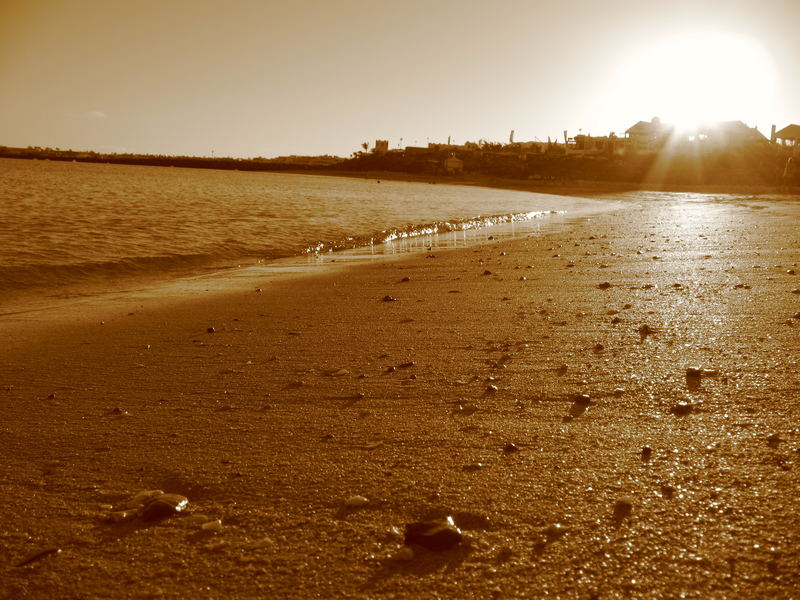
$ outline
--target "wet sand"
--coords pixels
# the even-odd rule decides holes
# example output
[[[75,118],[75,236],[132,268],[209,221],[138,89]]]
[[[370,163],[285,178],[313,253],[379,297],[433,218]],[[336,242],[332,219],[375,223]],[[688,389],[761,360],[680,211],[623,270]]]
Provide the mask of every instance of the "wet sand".
[[[800,500],[798,496],[800,354],[800,258],[800,204],[752,201],[738,203],[672,202],[637,203],[543,235],[355,266],[215,292],[199,289],[186,297],[80,304],[54,318],[37,312],[1,318],[0,397],[3,415],[0,431],[0,598],[285,598],[792,598],[800,587]],[[107,518],[134,494],[152,488],[183,495],[190,501],[185,512],[151,524],[138,518],[112,523]],[[405,523],[450,515],[465,535],[459,546],[443,552],[402,548]],[[345,502],[358,494],[368,502],[348,509]],[[685,377],[689,367],[702,369],[700,379]]]

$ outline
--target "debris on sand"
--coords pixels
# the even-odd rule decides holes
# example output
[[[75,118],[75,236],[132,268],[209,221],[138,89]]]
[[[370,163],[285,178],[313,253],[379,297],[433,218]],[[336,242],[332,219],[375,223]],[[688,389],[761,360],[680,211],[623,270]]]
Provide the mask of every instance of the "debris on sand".
[[[385,295],[381,300],[381,301],[386,302],[396,302],[397,300],[398,299],[389,295]]]
[[[343,505],[346,509],[350,510],[354,510],[365,506],[370,502],[366,497],[359,495],[353,495],[346,499]]]
[[[15,567],[21,567],[38,561],[48,556],[58,554],[61,552],[61,548],[55,547],[47,547],[30,554],[19,562],[15,564]]]
[[[612,286],[613,285],[608,282],[603,282],[597,285],[598,288],[603,290],[611,288]]]
[[[438,519],[412,523],[406,525],[404,543],[408,545],[416,544],[432,551],[443,551],[454,547],[462,541],[463,537],[460,529],[456,526],[452,517],[449,516],[443,519]]]

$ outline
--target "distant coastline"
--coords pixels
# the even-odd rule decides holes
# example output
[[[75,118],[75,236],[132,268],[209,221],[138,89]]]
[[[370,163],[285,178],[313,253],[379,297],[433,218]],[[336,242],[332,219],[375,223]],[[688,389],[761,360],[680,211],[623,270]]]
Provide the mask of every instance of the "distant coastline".
[[[117,164],[128,165],[286,173],[439,184],[463,185],[573,196],[594,196],[633,191],[752,194],[798,194],[798,187],[787,188],[778,175],[781,160],[777,157],[761,161],[762,170],[758,173],[739,170],[731,180],[689,181],[649,177],[649,166],[658,162],[658,156],[639,158],[627,178],[611,168],[619,166],[619,161],[605,165],[601,160],[576,157],[548,157],[543,167],[543,175],[511,176],[478,170],[447,174],[437,170],[421,173],[413,164],[393,163],[389,169],[381,168],[381,157],[358,152],[351,159],[329,156],[295,156],[272,158],[248,158],[115,154],[34,147],[19,148],[0,145],[0,158]],[[763,168],[764,162],[775,162],[773,173],[765,174]],[[551,171],[557,163],[558,176],[553,176]]]

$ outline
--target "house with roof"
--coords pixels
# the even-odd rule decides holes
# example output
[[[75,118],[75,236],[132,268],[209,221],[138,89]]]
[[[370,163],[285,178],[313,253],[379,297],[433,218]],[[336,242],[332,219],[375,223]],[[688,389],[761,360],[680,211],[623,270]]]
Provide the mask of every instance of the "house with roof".
[[[720,149],[734,149],[757,144],[764,144],[769,140],[755,127],[750,127],[739,120],[717,122],[704,125],[698,128],[699,137],[709,146]]]
[[[789,146],[796,147],[800,146],[800,125],[794,124],[790,124],[782,129],[773,133],[772,137],[772,141],[778,143],[783,146]]]
[[[654,117],[650,122],[644,121],[640,121],[635,124],[626,130],[626,140],[625,147],[627,152],[637,153],[642,154],[656,152],[660,150],[665,144],[674,131],[674,127],[663,123],[658,117]]]

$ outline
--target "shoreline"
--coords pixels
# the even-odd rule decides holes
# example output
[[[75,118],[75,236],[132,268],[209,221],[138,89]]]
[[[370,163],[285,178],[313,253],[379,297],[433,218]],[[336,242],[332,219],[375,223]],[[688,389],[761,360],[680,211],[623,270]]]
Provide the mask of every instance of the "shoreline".
[[[425,175],[388,171],[355,171],[351,172],[319,171],[297,171],[292,174],[315,175],[423,183],[459,185],[532,192],[557,195],[595,197],[624,192],[661,192],[711,194],[772,195],[796,196],[799,190],[793,190],[789,192],[781,191],[779,186],[740,184],[667,185],[621,182],[587,181],[581,180],[568,182],[560,181],[525,180],[507,179],[482,175],[445,176],[441,175]]]
[[[190,597],[291,598],[552,597],[786,597],[800,584],[800,512],[796,391],[800,386],[796,346],[800,309],[798,266],[800,206],[756,199],[745,204],[673,201],[637,203],[535,236],[358,265],[226,292],[115,308],[101,325],[97,306],[77,319],[39,328],[33,321],[17,324],[0,350],[4,415],[0,549],[0,598]],[[109,514],[140,490],[159,489],[188,497],[187,510],[160,522],[109,521]],[[455,549],[439,552],[402,546],[405,523],[450,515],[466,536]],[[689,366],[706,370],[697,386],[684,376]],[[30,555],[40,557],[24,567],[14,566]]]

